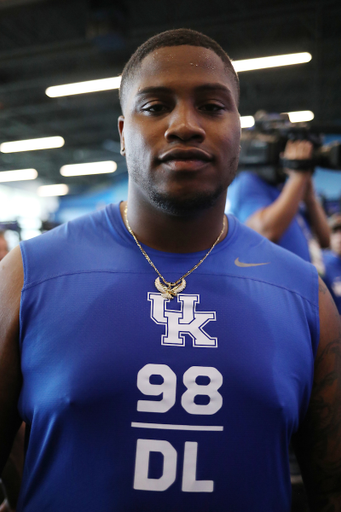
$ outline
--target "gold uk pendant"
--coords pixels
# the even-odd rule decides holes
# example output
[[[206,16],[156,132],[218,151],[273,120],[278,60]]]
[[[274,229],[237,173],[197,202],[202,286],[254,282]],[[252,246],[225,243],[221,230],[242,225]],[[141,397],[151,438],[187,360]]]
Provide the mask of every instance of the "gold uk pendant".
[[[162,297],[166,299],[170,300],[176,297],[178,293],[182,292],[186,287],[186,282],[184,278],[183,277],[181,281],[179,284],[172,287],[171,286],[167,286],[161,283],[161,281],[159,277],[158,276],[155,280],[155,285],[156,289],[160,292]]]

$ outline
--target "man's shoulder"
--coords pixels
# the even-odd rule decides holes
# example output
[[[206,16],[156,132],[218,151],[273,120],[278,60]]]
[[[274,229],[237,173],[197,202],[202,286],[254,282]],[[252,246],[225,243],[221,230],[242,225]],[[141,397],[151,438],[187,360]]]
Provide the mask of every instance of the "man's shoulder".
[[[114,250],[114,241],[117,236],[113,222],[110,217],[116,215],[112,211],[116,205],[111,205],[106,208],[74,219],[32,239],[21,242],[21,250],[25,275],[25,284],[30,284],[60,274],[84,270],[93,268],[95,264],[100,266],[100,262],[104,259],[106,251]]]
[[[232,216],[228,216],[235,225],[232,242],[227,250],[230,252],[234,264],[233,266],[234,274],[245,279],[255,279],[273,286],[281,287],[304,296],[316,303],[318,284],[318,275],[314,266],[296,255],[272,242],[250,228],[240,222]]]
[[[72,243],[79,242],[79,236],[84,240],[88,237],[92,237],[95,233],[99,234],[98,230],[104,230],[108,228],[108,221],[110,222],[112,216],[116,215],[111,211],[116,209],[119,205],[110,205],[105,208],[77,217],[62,224],[36,237],[21,242],[21,245],[26,246],[40,246],[44,245],[49,246],[58,243]]]

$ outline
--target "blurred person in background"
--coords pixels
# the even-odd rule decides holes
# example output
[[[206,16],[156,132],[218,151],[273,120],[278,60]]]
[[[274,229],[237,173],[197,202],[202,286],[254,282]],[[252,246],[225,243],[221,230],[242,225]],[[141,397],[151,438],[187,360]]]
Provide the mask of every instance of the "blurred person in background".
[[[5,233],[4,231],[0,231],[0,261],[8,254],[9,250],[8,244],[6,239],[5,237]]]
[[[288,177],[284,184],[273,185],[267,182],[254,171],[242,171],[229,188],[228,197],[231,203],[230,211],[242,222],[275,243],[299,256],[307,261],[317,260],[319,266],[321,255],[316,243],[322,248],[329,248],[330,232],[326,215],[314,191],[312,173],[305,170],[296,170],[284,169]],[[313,146],[310,141],[288,140],[283,157],[289,160],[310,160],[312,155]]]
[[[341,315],[341,214],[337,213],[332,216],[329,221],[329,225],[331,230],[330,245],[330,250],[323,251],[324,272],[323,279],[327,286],[333,297],[339,312]]]

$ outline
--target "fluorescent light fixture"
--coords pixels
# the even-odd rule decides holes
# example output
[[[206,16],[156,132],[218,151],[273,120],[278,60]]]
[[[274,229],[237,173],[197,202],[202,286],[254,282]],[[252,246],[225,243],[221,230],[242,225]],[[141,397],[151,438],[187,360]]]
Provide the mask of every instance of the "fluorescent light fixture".
[[[303,111],[287,112],[289,119],[291,123],[303,122],[307,122],[312,120],[313,118],[314,120],[314,114],[313,112],[308,110],[309,111]]]
[[[233,65],[236,72],[239,72],[255,70],[278,67],[298,64],[305,63],[309,62],[312,58],[311,54],[307,52],[302,53],[288,54],[258,58],[242,60],[232,62]]]
[[[47,88],[45,92],[47,96],[52,98],[66,96],[75,95],[116,89],[120,88],[121,76],[108,78],[67,84],[56,86],[52,86]]]
[[[65,143],[64,139],[58,135],[53,137],[48,137],[17,141],[9,142],[5,142],[0,145],[0,151],[3,153],[13,153],[17,152],[39,150],[57,148],[62,147]]]
[[[120,88],[121,76],[107,78],[60,85],[58,86],[50,86],[45,91],[46,95],[53,98],[90,93],[111,90]],[[309,62],[312,58],[311,54],[307,52],[301,52],[303,53],[289,54],[250,59],[236,61],[232,62],[236,72],[240,72],[261,69],[284,66]]]
[[[21,169],[19,170],[1,171],[0,174],[0,182],[25,181],[28,180],[33,180],[37,178],[38,174],[37,170],[33,169]]]
[[[241,116],[240,118],[241,126],[242,130],[244,128],[249,128],[255,125],[255,120],[253,116]]]
[[[91,175],[107,173],[113,173],[117,168],[116,162],[112,161],[104,161],[100,162],[96,162],[81,164],[74,164],[66,165],[62,166],[60,170],[60,174],[67,177],[74,176]]]
[[[37,192],[40,197],[45,197],[62,196],[67,195],[69,191],[69,187],[65,184],[54,184],[50,185],[45,185],[38,187],[38,188]]]

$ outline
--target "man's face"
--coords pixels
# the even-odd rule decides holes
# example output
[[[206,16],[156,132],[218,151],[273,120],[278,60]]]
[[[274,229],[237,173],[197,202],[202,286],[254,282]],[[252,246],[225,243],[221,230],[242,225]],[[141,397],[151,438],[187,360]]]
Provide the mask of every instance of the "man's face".
[[[6,256],[9,251],[8,246],[6,239],[2,236],[0,236],[0,261]]]
[[[130,180],[130,193],[170,213],[178,214],[208,207],[220,198],[224,199],[226,190],[235,175],[239,157],[240,121],[237,105],[238,95],[232,76],[225,68],[221,59],[209,49],[184,45],[156,50],[144,59],[135,79],[129,84],[124,104],[124,116],[119,121],[121,143],[125,150]]]
[[[330,243],[332,251],[338,255],[341,256],[341,226],[340,226],[333,230],[332,230]]]

